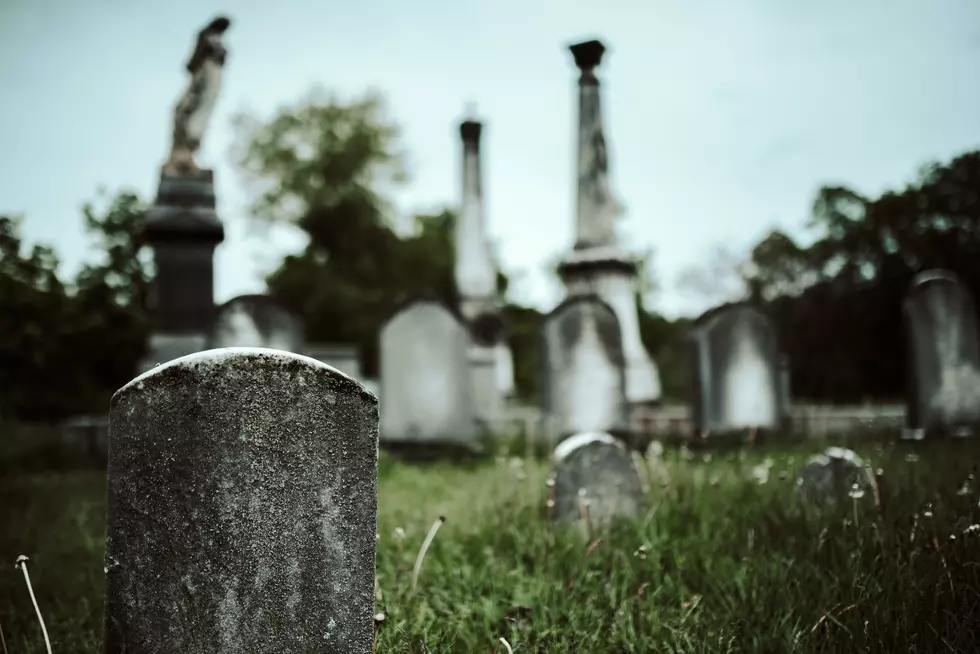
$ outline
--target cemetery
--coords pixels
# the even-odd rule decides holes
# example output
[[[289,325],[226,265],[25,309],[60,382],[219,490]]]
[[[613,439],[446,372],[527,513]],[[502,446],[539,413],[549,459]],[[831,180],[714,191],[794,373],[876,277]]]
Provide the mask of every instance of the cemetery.
[[[814,348],[803,319],[787,330],[785,305],[756,293],[709,308],[660,350],[648,346],[648,319],[637,299],[641,260],[615,228],[622,209],[612,189],[603,102],[604,43],[591,39],[568,47],[577,80],[574,240],[555,267],[565,295],[528,328],[508,306],[489,236],[482,121],[472,114],[458,124],[460,191],[450,230],[452,297],[432,285],[381,302],[368,354],[359,340],[325,342],[304,303],[274,289],[214,302],[215,251],[227,237],[214,172],[196,160],[221,85],[230,19],[219,17],[201,30],[187,69],[191,82],[174,109],[171,152],[159,172],[157,195],[138,219],[140,244],[153,255],[144,349],[102,408],[50,424],[25,420],[4,432],[0,456],[0,631],[5,652],[332,652],[980,652],[980,443],[980,329],[972,279],[955,264],[918,266],[887,318],[904,336],[888,356],[904,363],[893,402],[821,404],[796,395],[800,351]],[[662,362],[668,348],[686,379],[677,402]],[[536,382],[529,402],[522,375],[531,369]]]

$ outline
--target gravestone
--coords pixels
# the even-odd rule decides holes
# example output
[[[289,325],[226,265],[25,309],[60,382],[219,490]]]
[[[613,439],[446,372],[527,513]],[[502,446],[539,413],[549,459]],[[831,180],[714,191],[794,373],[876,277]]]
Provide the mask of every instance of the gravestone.
[[[244,295],[233,298],[218,308],[209,339],[209,348],[234,347],[263,347],[297,353],[305,352],[304,326],[301,321],[289,312],[270,296],[262,295]]]
[[[580,433],[608,433],[625,438],[629,435],[629,408],[626,396],[621,334],[616,313],[596,295],[570,297],[545,317],[542,332],[543,371],[542,378],[542,413],[551,424],[559,440]]]
[[[308,357],[268,349],[226,348],[189,355],[153,369],[118,390],[111,401],[106,556],[106,653],[319,651],[361,653],[372,649],[377,501],[378,401],[353,379]]]
[[[816,505],[833,505],[838,503],[859,500],[866,497],[873,500],[875,494],[876,480],[867,465],[857,454],[847,448],[831,447],[822,452],[813,456],[806,463],[797,480],[797,485],[802,498],[805,502]]]
[[[573,522],[587,519],[593,529],[605,529],[617,518],[637,516],[642,502],[641,480],[630,452],[619,439],[605,433],[580,433],[566,439],[555,448],[552,474],[555,481],[553,519],[558,522]]]
[[[755,429],[774,430],[782,426],[788,389],[781,368],[780,356],[775,327],[767,316],[749,305],[740,303],[727,305],[708,311],[694,323],[691,337],[694,372],[693,416],[696,434],[713,434]]]
[[[437,300],[420,298],[408,302],[398,309],[382,328],[380,338],[380,385],[383,401],[381,405],[381,439],[384,444],[418,447],[461,447],[469,450],[478,449],[473,400],[473,390],[468,355],[469,338],[466,327],[458,317]]]
[[[918,439],[927,433],[935,434],[970,435],[980,424],[980,329],[975,302],[968,289],[953,274],[946,271],[935,270],[921,273],[913,280],[904,305],[908,351],[907,436]]]

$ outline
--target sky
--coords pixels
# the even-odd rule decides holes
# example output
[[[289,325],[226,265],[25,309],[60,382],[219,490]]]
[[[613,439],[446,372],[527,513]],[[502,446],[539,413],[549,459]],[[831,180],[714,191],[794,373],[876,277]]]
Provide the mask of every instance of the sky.
[[[228,236],[216,253],[216,301],[264,289],[263,277],[285,254],[302,248],[302,237],[285,227],[262,233],[248,220],[249,190],[231,158],[233,114],[244,112],[266,120],[279,108],[297,103],[316,85],[350,100],[370,89],[382,91],[409,156],[411,182],[393,196],[398,212],[410,214],[458,204],[460,192],[458,124],[472,102],[485,126],[482,144],[487,225],[503,269],[512,276],[511,300],[548,310],[560,299],[561,289],[546,265],[573,245],[577,74],[567,45],[597,37],[609,48],[599,69],[612,187],[626,209],[618,227],[623,244],[634,251],[653,250],[653,274],[659,286],[647,306],[669,316],[696,314],[719,299],[679,284],[683,272],[708,265],[720,247],[742,254],[774,227],[806,240],[803,230],[817,188],[837,182],[871,195],[909,183],[921,165],[980,147],[980,3],[975,0],[739,0],[608,0],[598,3],[557,0],[361,0],[354,2],[215,0],[1,0],[0,13],[0,212],[24,214],[25,240],[55,246],[67,275],[94,256],[82,227],[81,206],[102,186],[113,192],[127,187],[152,200],[168,150],[173,106],[188,82],[183,68],[197,31],[220,12],[234,19],[225,40],[230,52],[221,94],[198,162],[215,170],[219,209]]]

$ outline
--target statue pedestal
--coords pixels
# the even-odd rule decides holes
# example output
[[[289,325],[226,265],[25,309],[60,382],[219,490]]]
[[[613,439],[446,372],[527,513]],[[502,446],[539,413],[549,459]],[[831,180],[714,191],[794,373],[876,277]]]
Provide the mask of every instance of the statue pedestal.
[[[615,312],[620,324],[624,356],[627,400],[632,407],[654,404],[660,400],[662,392],[658,369],[642,343],[635,297],[635,278],[637,270],[637,262],[630,254],[614,246],[603,246],[573,250],[559,265],[558,272],[565,286],[569,297],[594,294],[603,299]]]
[[[202,350],[215,313],[213,294],[213,250],[224,238],[223,226],[217,215],[212,170],[198,170],[176,174],[165,170],[162,174],[156,200],[145,216],[141,229],[141,237],[153,249],[156,274],[150,289],[149,304],[152,326],[149,351],[141,367],[145,369],[181,356]]]
[[[156,200],[146,216],[143,227],[143,234],[149,243],[163,241],[173,238],[213,241],[215,245],[224,239],[224,230],[216,212],[216,203],[212,170],[198,170],[183,174],[162,172]]]

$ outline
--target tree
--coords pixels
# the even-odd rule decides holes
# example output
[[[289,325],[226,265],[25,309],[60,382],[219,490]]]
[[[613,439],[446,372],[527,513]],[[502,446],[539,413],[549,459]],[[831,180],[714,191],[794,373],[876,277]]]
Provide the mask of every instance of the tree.
[[[145,347],[146,321],[142,303],[149,275],[134,234],[144,207],[135,194],[123,192],[108,200],[102,191],[103,208],[99,211],[89,202],[82,211],[87,230],[95,237],[96,247],[103,252],[102,261],[84,266],[73,284],[67,284],[57,275],[58,259],[50,247],[35,245],[27,251],[19,233],[20,217],[0,216],[0,397],[0,413],[31,421],[55,422],[74,414],[106,411],[110,394],[133,377],[136,364]]]
[[[62,414],[66,394],[71,391],[76,371],[66,364],[62,343],[70,324],[66,319],[68,300],[65,288],[57,274],[58,260],[51,247],[35,245],[26,252],[20,234],[21,216],[0,215],[0,333],[0,414],[39,420]]]
[[[800,246],[785,234],[773,232],[753,249],[754,282],[762,288],[791,361],[794,393],[805,397],[843,402],[861,401],[866,398],[895,399],[902,395],[905,376],[905,349],[901,306],[913,275],[928,268],[945,268],[957,274],[977,298],[980,292],[980,152],[968,152],[945,164],[925,165],[914,181],[900,191],[890,191],[871,199],[845,187],[824,187],[817,193],[809,226],[818,234],[811,246]]]
[[[432,294],[453,306],[458,301],[453,272],[453,232],[455,217],[449,209],[415,216],[398,224],[388,196],[391,190],[407,180],[396,126],[387,119],[382,99],[374,93],[346,103],[321,91],[315,91],[298,104],[281,110],[266,123],[240,115],[236,120],[240,145],[236,155],[246,181],[254,190],[251,215],[259,221],[292,224],[308,236],[304,251],[287,257],[266,279],[270,292],[304,320],[310,341],[356,343],[361,350],[363,370],[368,377],[377,374],[377,351],[379,330],[397,303],[409,294]]]
[[[747,281],[747,260],[725,245],[716,244],[702,264],[688,267],[678,276],[677,285],[678,289],[700,297],[713,306],[745,299],[749,292]]]
[[[146,308],[146,300],[152,273],[150,254],[139,237],[139,227],[147,207],[134,191],[122,190],[110,198],[102,188],[98,193],[98,206],[90,201],[82,208],[86,231],[93,237],[95,248],[101,255],[100,260],[83,266],[75,280],[72,307],[74,329],[70,339],[76,354],[76,365],[88,372],[88,387],[92,407],[105,407],[113,392],[134,377],[140,359],[145,353],[150,329]]]

